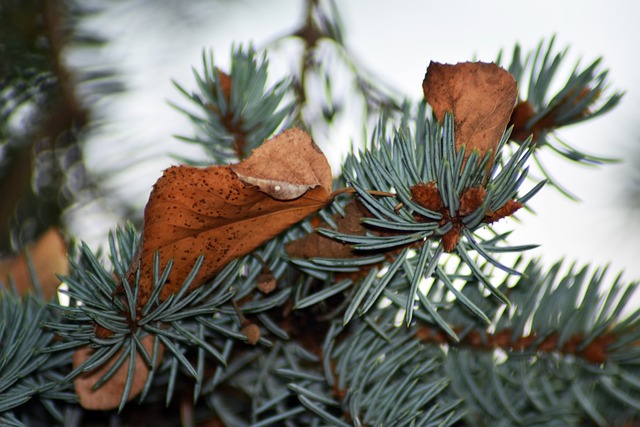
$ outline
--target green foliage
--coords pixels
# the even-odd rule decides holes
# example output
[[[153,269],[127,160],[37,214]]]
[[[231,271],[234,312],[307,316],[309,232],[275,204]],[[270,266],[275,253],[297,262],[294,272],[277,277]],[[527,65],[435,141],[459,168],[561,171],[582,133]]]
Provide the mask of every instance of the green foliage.
[[[596,425],[613,425],[637,417],[640,406],[634,396],[638,394],[637,350],[639,310],[623,313],[631,296],[637,289],[637,284],[624,285],[618,276],[610,284],[604,280],[606,269],[596,271],[589,276],[588,269],[571,266],[564,273],[560,262],[545,272],[537,261],[533,261],[523,269],[523,275],[509,290],[512,309],[502,311],[494,309],[488,313],[495,320],[490,332],[481,328],[469,314],[455,307],[444,316],[465,332],[460,334],[460,347],[449,349],[444,361],[446,376],[451,382],[451,389],[466,402],[468,424],[490,425],[582,425],[586,418]],[[480,302],[484,299],[474,286],[466,285],[462,290],[470,299]]]
[[[157,364],[156,357],[145,350],[140,342],[144,336],[151,335],[155,337],[154,348],[161,344],[165,346],[169,354],[164,361],[165,366],[172,366],[174,371],[169,380],[167,391],[167,400],[171,399],[174,388],[175,375],[179,367],[196,379],[198,384],[203,382],[204,363],[227,363],[221,349],[227,338],[244,339],[227,317],[215,316],[233,295],[231,288],[233,281],[228,279],[238,272],[236,263],[229,264],[207,288],[186,295],[186,291],[202,262],[201,257],[178,293],[159,304],[158,295],[170,272],[171,264],[161,267],[156,256],[154,266],[154,291],[141,311],[137,313],[138,277],[133,284],[126,281],[126,270],[133,261],[138,241],[137,233],[131,226],[110,236],[110,258],[115,274],[109,272],[85,244],[80,249],[80,262],[71,264],[76,275],[64,279],[70,290],[66,292],[74,303],[60,309],[66,322],[49,325],[64,341],[53,346],[53,350],[89,346],[96,349],[87,360],[70,373],[69,378],[90,371],[103,364],[115,355],[120,354],[115,364],[99,381],[98,386],[109,379],[133,355],[139,352],[151,370],[142,399],[151,387],[157,370],[164,368]],[[134,377],[130,375],[119,407],[124,406]],[[185,356],[189,347],[198,353],[195,367]],[[95,331],[99,328],[110,333],[103,338]]]
[[[392,315],[392,311],[387,310],[377,314],[383,318],[373,321],[381,326],[376,330],[366,322],[347,332],[349,337],[338,343],[330,342],[328,355],[336,362],[334,372],[327,379],[328,383],[346,394],[342,400],[344,412],[351,414],[353,425],[370,425],[377,424],[398,426],[405,425],[438,425],[447,426],[454,425],[463,416],[462,400],[448,397],[445,392],[449,384],[449,379],[442,375],[443,369],[438,350],[431,348],[425,348],[415,336],[415,330],[393,326],[392,319],[383,319]]]
[[[482,187],[487,189],[486,197],[476,209],[462,219],[464,226],[463,237],[454,250],[500,302],[508,303],[508,299],[480,269],[470,252],[474,251],[486,260],[508,272],[518,273],[502,264],[490,254],[495,251],[503,252],[511,249],[496,245],[496,239],[485,239],[475,233],[486,226],[486,216],[517,196],[518,188],[527,174],[526,162],[533,149],[525,142],[505,165],[495,165],[492,171],[486,171],[488,156],[481,160],[475,151],[463,166],[464,150],[455,151],[452,116],[447,116],[442,126],[427,116],[426,104],[422,102],[417,107],[414,119],[407,106],[402,122],[403,126],[387,137],[384,122],[375,131],[370,146],[364,151],[350,155],[345,161],[343,172],[346,181],[355,189],[360,201],[371,214],[372,218],[364,218],[363,223],[372,227],[366,235],[350,235],[327,228],[318,230],[324,235],[352,245],[355,250],[365,256],[348,259],[314,259],[293,261],[308,273],[323,271],[356,271],[363,266],[379,264],[384,258],[383,252],[393,254],[394,260],[383,274],[373,269],[359,285],[358,292],[351,301],[345,316],[346,323],[359,307],[358,313],[362,315],[372,308],[386,287],[394,284],[394,275],[407,277],[411,288],[410,293],[394,299],[406,312],[406,322],[410,325],[414,311],[414,305],[422,279],[433,274],[444,251],[441,240],[454,226],[451,221],[443,221],[443,214],[429,209],[417,203],[412,194],[412,187],[422,183],[436,182],[449,218],[455,217],[460,208],[461,196],[466,189]],[[455,333],[442,318],[433,303],[426,298],[420,298],[421,305],[430,318],[455,338]],[[463,298],[460,302],[488,323],[488,319],[478,307]],[[543,186],[541,182],[517,200],[525,203]],[[332,286],[315,295],[315,303],[331,296]],[[371,190],[378,192],[392,192],[396,197],[377,197],[370,194]],[[500,142],[497,155],[501,155],[501,149],[509,138],[507,131]],[[415,252],[399,249],[408,246],[415,247]],[[521,251],[528,248],[522,247],[510,250]],[[335,288],[348,284],[336,283]]]
[[[285,96],[290,89],[290,82],[280,81],[272,86],[267,86],[268,76],[268,61],[265,54],[257,60],[255,49],[250,46],[245,50],[241,46],[234,49],[231,59],[231,72],[224,78],[221,70],[215,66],[213,53],[203,53],[204,70],[201,74],[193,70],[200,92],[191,94],[175,82],[176,87],[194,104],[198,107],[198,113],[192,113],[182,108],[176,107],[187,114],[200,132],[195,138],[180,137],[180,139],[198,144],[204,147],[213,162],[219,164],[234,163],[246,157],[265,140],[275,134],[277,130],[289,127],[295,108],[294,104],[285,102]]]
[[[75,402],[76,398],[68,382],[63,381],[71,355],[69,351],[52,352],[51,348],[54,343],[54,334],[42,325],[52,323],[59,320],[40,298],[30,295],[19,297],[15,293],[0,286],[0,421],[5,425],[23,426],[49,419],[62,423],[64,417],[61,402]]]

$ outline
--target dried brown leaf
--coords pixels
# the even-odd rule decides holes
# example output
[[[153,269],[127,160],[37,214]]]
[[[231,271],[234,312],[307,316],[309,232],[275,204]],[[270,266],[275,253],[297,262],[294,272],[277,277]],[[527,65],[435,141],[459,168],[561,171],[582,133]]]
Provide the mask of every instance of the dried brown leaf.
[[[341,242],[322,235],[315,231],[297,240],[290,242],[286,245],[286,250],[289,256],[296,258],[312,258],[316,257],[325,258],[352,258],[356,256],[353,251],[352,245]],[[345,205],[345,217],[336,214],[333,218],[339,232],[351,235],[358,236],[364,235],[366,231],[361,219],[369,215],[360,202],[354,200]],[[329,227],[324,222],[318,227]]]
[[[56,295],[60,282],[56,274],[67,275],[69,271],[66,243],[58,230],[50,227],[35,243],[26,248],[30,258],[44,297],[47,301]],[[0,260],[0,282],[9,283],[9,276],[14,281],[19,293],[24,294],[33,290],[32,281],[26,256],[24,253],[11,258]]]
[[[155,185],[145,209],[143,236],[138,258],[141,262],[140,279],[139,308],[145,304],[152,291],[154,253],[159,250],[161,267],[173,258],[173,267],[160,296],[161,301],[178,290],[199,256],[205,255],[204,262],[189,289],[195,289],[218,272],[231,261],[252,251],[262,244],[327,204],[331,198],[331,171],[326,159],[307,134],[299,130],[290,130],[266,142],[246,160],[234,166],[214,166],[204,169],[187,166],[178,166],[167,169]],[[133,268],[129,275],[133,281]]]
[[[519,142],[524,142],[529,136],[533,134],[533,140],[537,142],[539,134],[539,130],[534,127],[528,127],[527,125],[530,120],[536,113],[534,107],[527,101],[522,101],[516,105],[510,119],[509,125],[513,125],[513,130],[511,136],[512,139]]]
[[[236,165],[231,165],[231,169],[243,182],[258,186],[261,191],[278,200],[291,200],[299,197],[312,188],[321,187],[331,191],[332,179],[330,168],[324,155],[308,134],[300,129],[292,129],[286,131],[254,150],[251,156],[244,161]]]
[[[122,354],[123,348],[102,366],[79,376],[74,379],[74,387],[83,408],[91,410],[108,410],[117,408],[123,394],[131,361],[129,359],[124,362],[111,378],[96,390],[91,390],[95,383],[109,370]],[[149,368],[138,351],[135,361],[134,379],[127,401],[133,399],[142,391],[149,374]],[[83,347],[74,352],[72,365],[74,369],[86,361],[91,355],[93,350],[87,347]],[[154,336],[148,335],[141,339],[141,343],[153,360],[153,352]],[[162,361],[164,347],[161,343],[158,348],[158,354],[155,360]]]
[[[563,124],[557,120],[561,111],[574,106],[592,92],[589,88],[585,87],[575,97],[575,92],[571,91],[567,92],[565,96],[555,103],[555,105],[544,114],[537,117],[534,122],[530,122],[538,113],[530,102],[526,101],[520,101],[515,107],[510,120],[509,125],[513,125],[513,130],[511,135],[511,139],[521,143],[525,141],[531,135],[534,143],[538,142],[543,134],[553,131]],[[590,107],[586,107],[584,110],[575,113],[574,117],[585,117],[591,114]],[[571,121],[571,119],[564,118],[566,120]]]
[[[423,90],[425,98],[432,108],[438,120],[443,121],[446,112],[452,112],[454,116],[455,143],[458,150],[462,146],[466,147],[465,160],[474,149],[480,152],[481,157],[491,150],[495,156],[498,143],[509,121],[517,99],[517,83],[511,74],[494,63],[471,62],[459,63],[454,65],[431,62],[423,82]],[[489,169],[493,162],[488,165]]]

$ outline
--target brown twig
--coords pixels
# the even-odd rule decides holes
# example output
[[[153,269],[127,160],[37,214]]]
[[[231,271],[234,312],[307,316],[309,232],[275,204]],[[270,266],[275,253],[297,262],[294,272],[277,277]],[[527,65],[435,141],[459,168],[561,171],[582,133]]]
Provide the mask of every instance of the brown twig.
[[[582,357],[590,363],[599,364],[605,363],[608,358],[608,346],[617,341],[617,337],[609,333],[605,333],[594,339],[585,346],[581,347],[585,337],[580,334],[573,335],[566,340],[562,346],[558,348],[559,334],[552,334],[538,342],[539,337],[535,334],[512,339],[513,330],[506,329],[492,334],[484,334],[478,331],[471,331],[461,338],[460,342],[455,345],[459,347],[467,347],[481,350],[492,351],[499,348],[511,352],[531,351],[548,353],[555,352]],[[451,338],[439,329],[426,326],[419,328],[416,335],[419,340],[435,344],[453,344]]]
[[[344,187],[333,192],[330,197],[332,199],[342,194],[355,194],[356,190],[351,187]],[[388,192],[373,190],[366,190],[367,193],[374,196],[387,197],[397,197],[397,193]]]

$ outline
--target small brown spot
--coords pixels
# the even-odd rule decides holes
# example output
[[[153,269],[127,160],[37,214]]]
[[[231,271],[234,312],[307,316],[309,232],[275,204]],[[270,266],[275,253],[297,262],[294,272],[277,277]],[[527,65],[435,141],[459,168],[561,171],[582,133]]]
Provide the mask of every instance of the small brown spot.
[[[513,214],[517,211],[524,206],[519,202],[514,200],[510,200],[504,205],[498,209],[494,212],[488,212],[483,221],[488,224],[495,222],[505,217],[509,216]]]
[[[269,294],[275,290],[277,286],[277,282],[270,269],[264,267],[261,272],[257,278],[257,288],[265,294]]]
[[[248,343],[252,345],[256,345],[261,337],[261,333],[259,327],[253,323],[248,321],[244,323],[241,329],[241,333],[245,335]]]
[[[474,212],[477,208],[481,206],[486,196],[486,190],[482,187],[475,187],[471,188],[468,188],[464,190],[460,198],[460,207],[458,213],[462,216],[466,216]]]
[[[454,224],[453,228],[447,232],[443,237],[442,235],[442,241],[443,247],[446,252],[450,252],[456,247],[460,240],[461,232],[461,226],[458,224]]]

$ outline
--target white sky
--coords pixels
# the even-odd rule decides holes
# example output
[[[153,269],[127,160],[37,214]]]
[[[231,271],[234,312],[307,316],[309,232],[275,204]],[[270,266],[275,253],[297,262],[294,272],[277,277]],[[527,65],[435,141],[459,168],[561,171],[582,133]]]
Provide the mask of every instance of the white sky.
[[[508,56],[517,40],[526,51],[534,48],[541,39],[556,34],[556,49],[570,46],[567,65],[572,67],[580,55],[589,63],[598,56],[604,56],[603,66],[610,69],[609,79],[613,88],[627,91],[621,106],[604,117],[564,131],[560,134],[573,145],[593,154],[623,158],[640,142],[640,124],[637,111],[640,107],[640,83],[638,70],[640,63],[640,4],[631,0],[600,2],[580,0],[463,1],[435,2],[412,0],[338,0],[346,27],[347,44],[367,68],[406,95],[417,99],[422,94],[421,85],[428,61],[455,62],[476,58],[491,62],[502,47]],[[194,87],[191,68],[200,69],[202,48],[213,48],[221,66],[227,63],[232,42],[253,42],[258,47],[291,29],[300,19],[302,1],[284,0],[243,0],[223,4],[201,2],[198,11],[181,21],[162,22],[162,15],[154,13],[154,1],[143,11],[124,13],[127,6],[116,6],[95,23],[113,40],[105,49],[102,61],[120,66],[131,90],[129,94],[106,101],[110,114],[104,130],[94,138],[88,155],[89,167],[108,170],[115,161],[129,160],[136,164],[135,183],[126,174],[113,184],[121,196],[134,198],[142,210],[152,185],[164,169],[174,162],[166,153],[185,154],[190,148],[172,138],[173,133],[191,135],[192,129],[184,117],[167,105],[167,100],[185,104],[171,83],[173,78],[189,89]],[[582,199],[582,203],[574,203],[550,188],[543,189],[529,204],[538,215],[520,214],[521,224],[511,220],[504,225],[515,230],[511,244],[536,243],[543,246],[532,253],[550,264],[562,257],[600,266],[610,262],[612,273],[625,269],[628,280],[640,279],[640,212],[630,212],[625,204],[622,184],[630,172],[625,165],[606,165],[596,169],[574,166],[550,156],[546,164],[557,179]],[[91,241],[103,239],[115,218],[105,217],[100,221],[108,228],[86,231],[96,218],[87,216],[87,223],[76,226],[82,238]],[[189,38],[175,37],[188,25]],[[176,11],[180,12],[180,2],[175,0]],[[141,29],[148,37],[138,37]]]

